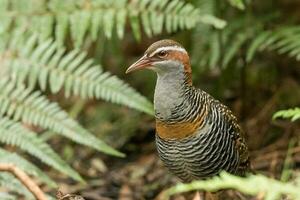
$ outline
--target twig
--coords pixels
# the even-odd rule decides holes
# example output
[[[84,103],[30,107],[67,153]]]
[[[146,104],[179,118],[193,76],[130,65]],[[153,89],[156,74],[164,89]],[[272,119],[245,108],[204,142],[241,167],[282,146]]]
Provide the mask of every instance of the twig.
[[[0,171],[6,171],[11,173],[22,182],[22,183],[34,196],[37,200],[47,200],[47,199],[44,193],[34,181],[23,171],[13,164],[4,163],[0,163]]]
[[[85,200],[84,198],[79,195],[69,194],[65,194],[61,191],[59,189],[56,194],[56,196],[57,200]]]

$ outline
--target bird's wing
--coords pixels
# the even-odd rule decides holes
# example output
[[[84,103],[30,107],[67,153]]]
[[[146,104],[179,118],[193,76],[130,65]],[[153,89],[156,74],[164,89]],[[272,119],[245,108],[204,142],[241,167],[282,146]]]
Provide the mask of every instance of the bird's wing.
[[[213,107],[218,110],[218,112],[222,117],[226,124],[229,124],[229,133],[233,135],[233,137],[235,144],[240,156],[240,167],[239,171],[243,174],[250,168],[250,164],[249,157],[248,148],[246,144],[245,137],[245,135],[239,124],[237,119],[230,109],[226,106],[217,100],[215,99],[210,95],[203,91],[202,92],[206,93],[207,101]]]

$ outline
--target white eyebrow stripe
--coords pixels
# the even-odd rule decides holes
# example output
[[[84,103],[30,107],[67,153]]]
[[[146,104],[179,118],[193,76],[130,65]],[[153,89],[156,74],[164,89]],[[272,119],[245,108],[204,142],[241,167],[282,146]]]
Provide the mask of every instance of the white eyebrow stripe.
[[[151,52],[150,57],[154,56],[157,52],[164,51],[172,50],[177,51],[183,52],[183,53],[187,54],[186,50],[184,48],[177,46],[168,46],[166,47],[161,47],[157,49],[152,53]]]

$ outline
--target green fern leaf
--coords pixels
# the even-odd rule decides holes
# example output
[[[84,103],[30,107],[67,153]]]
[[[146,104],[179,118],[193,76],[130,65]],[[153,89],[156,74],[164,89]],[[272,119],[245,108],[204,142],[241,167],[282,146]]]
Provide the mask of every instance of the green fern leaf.
[[[113,10],[109,9],[104,13],[103,18],[103,27],[105,36],[109,39],[111,39],[114,26],[115,16],[115,12]]]
[[[224,28],[227,24],[227,22],[216,17],[211,15],[204,15],[199,19],[202,23],[209,24],[210,24],[219,29],[220,29]],[[189,25],[189,27],[191,27],[194,25]]]
[[[7,2],[0,6],[2,13],[0,17],[0,21],[5,23],[5,27],[14,27],[27,29],[32,33],[39,33],[40,42],[46,38],[50,37],[54,28],[54,32],[59,45],[62,46],[66,36],[69,32],[76,47],[81,47],[87,35],[90,35],[93,40],[97,40],[100,29],[108,39],[112,38],[113,32],[115,29],[119,38],[123,38],[126,21],[130,22],[135,38],[139,41],[141,38],[141,25],[149,37],[151,29],[153,34],[158,34],[162,33],[164,24],[167,31],[172,32],[185,29],[189,29],[195,27],[199,22],[209,24],[221,29],[226,25],[225,21],[219,19],[202,11],[191,4],[181,0],[175,0],[171,1],[167,0],[143,0],[135,1],[127,0],[87,1],[61,1],[57,0],[41,1],[37,3],[33,0],[29,0],[25,3],[32,6],[26,6],[23,1],[17,3],[14,1]],[[12,13],[18,13],[18,15],[10,14]],[[31,24],[29,27],[24,24]]]
[[[61,13],[56,16],[56,21],[60,23],[56,23],[55,30],[55,37],[57,41],[59,46],[63,46],[65,37],[68,31],[69,19],[68,15],[65,13]]]
[[[239,50],[246,40],[247,39],[247,35],[243,34],[239,34],[241,35],[237,35],[235,41],[234,41],[230,44],[232,45],[228,47],[226,52],[225,53],[222,64],[223,67],[227,66],[228,64],[231,60],[236,54]]]
[[[133,32],[133,34],[136,40],[139,41],[141,40],[141,29],[140,27],[138,15],[134,13],[131,13],[129,16],[130,20],[130,24]]]
[[[215,33],[211,36],[210,45],[211,51],[211,55],[209,59],[209,65],[211,68],[216,66],[221,56],[220,47],[220,43],[218,39],[218,35],[219,34]]]
[[[4,117],[5,118],[0,118],[0,141],[3,143],[19,147],[23,150],[36,157],[46,164],[71,177],[79,181],[83,181],[79,174],[71,168],[52,150],[50,146],[44,142],[44,141],[37,137],[35,133],[30,131],[20,124],[9,119]],[[26,164],[25,161],[20,161],[20,163]],[[0,161],[5,158],[0,157]],[[0,151],[0,155],[4,153]]]
[[[234,7],[239,8],[237,9],[244,10],[245,8],[245,6],[243,0],[228,0],[230,4]]]
[[[40,87],[44,92],[49,84],[52,93],[56,93],[63,89],[66,96],[77,95],[83,98],[101,98],[105,100],[131,107],[149,114],[153,115],[153,106],[147,99],[139,94],[125,83],[121,80],[107,72],[104,73],[99,65],[94,65],[92,59],[86,59],[86,53],[82,53],[77,50],[74,50],[66,54],[65,53],[64,49],[60,48],[53,42],[49,40],[35,47],[36,41],[35,36],[32,36],[25,44],[13,45],[12,51],[18,52],[17,56],[12,59],[8,58],[6,67],[11,75],[16,78],[17,82],[22,84],[26,79],[30,88],[34,88],[38,82]]]
[[[116,26],[117,34],[120,39],[123,38],[124,34],[124,31],[126,23],[127,13],[125,9],[121,9],[117,14],[116,12]]]
[[[289,183],[281,182],[277,180],[270,178],[264,176],[259,174],[257,175],[251,175],[247,177],[240,177],[224,172],[219,175],[207,180],[194,181],[190,183],[186,184],[179,184],[171,188],[166,191],[166,197],[179,193],[193,191],[202,190],[211,192],[215,192],[219,190],[230,189],[235,189],[246,194],[251,195],[259,195],[263,194],[263,198],[269,200],[274,199],[278,199],[282,196],[288,196],[292,199],[300,199],[299,183]]]
[[[259,34],[253,41],[248,51],[247,56],[247,61],[250,61],[257,50],[257,49],[261,51],[266,49],[268,50],[272,50],[276,51],[280,54],[287,53],[290,57],[294,57],[296,60],[300,60],[300,27],[298,26],[294,26],[292,27],[281,27],[274,31],[266,31]]]
[[[257,37],[253,41],[248,49],[246,57],[247,62],[249,62],[253,59],[254,55],[257,50],[262,44],[270,35],[270,32],[265,32],[261,34]]]
[[[300,108],[298,107],[294,108],[292,108],[290,109],[277,111],[273,116],[273,119],[282,118],[286,118],[284,119],[288,118],[292,120],[290,121],[295,121],[299,119],[300,119]]]
[[[12,153],[0,148],[0,163],[11,163],[17,166],[22,170],[28,174],[36,177],[51,187],[57,187],[57,184],[43,172],[38,168],[34,165],[26,160],[22,157],[15,153]]]
[[[38,92],[31,93],[31,90],[25,88],[21,86],[16,86],[12,83],[6,80],[2,80],[0,83],[0,109],[1,115],[7,115],[11,117],[15,120],[21,120],[25,123],[33,124],[34,125],[39,126],[45,129],[49,129],[70,139],[77,143],[85,145],[106,153],[117,156],[122,156],[124,155],[115,150],[100,140],[80,126],[77,122],[70,118],[67,113],[62,110],[56,103],[52,103]]]
[[[82,44],[87,31],[89,30],[90,26],[91,17],[91,13],[87,11],[83,11],[81,12],[77,12],[73,14],[70,18],[70,28],[72,36],[75,42],[74,42],[76,47],[80,47]]]
[[[141,15],[142,26],[143,25],[145,32],[148,37],[151,37],[152,36],[152,32],[150,20],[149,13],[147,12],[143,13]]]

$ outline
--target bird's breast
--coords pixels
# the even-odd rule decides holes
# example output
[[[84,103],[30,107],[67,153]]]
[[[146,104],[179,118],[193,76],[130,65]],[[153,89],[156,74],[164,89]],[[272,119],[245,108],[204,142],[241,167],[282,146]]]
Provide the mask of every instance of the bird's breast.
[[[230,137],[232,137],[225,130],[217,129],[216,128],[215,124],[205,123],[202,128],[197,130],[196,134],[180,139],[164,139],[160,137],[159,129],[157,130],[156,139],[157,150],[161,159],[170,170],[180,178],[185,181],[191,181],[191,180],[207,178],[215,175],[224,170],[232,173],[236,172],[239,162],[239,156],[233,141]],[[168,131],[166,126],[164,131]]]
[[[194,135],[203,123],[203,120],[199,120],[196,122],[185,122],[165,123],[165,122],[158,120],[156,120],[156,131],[159,136],[164,139],[181,139]]]

